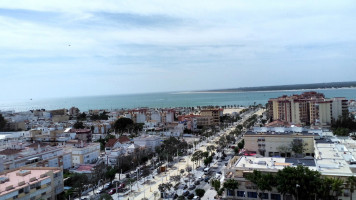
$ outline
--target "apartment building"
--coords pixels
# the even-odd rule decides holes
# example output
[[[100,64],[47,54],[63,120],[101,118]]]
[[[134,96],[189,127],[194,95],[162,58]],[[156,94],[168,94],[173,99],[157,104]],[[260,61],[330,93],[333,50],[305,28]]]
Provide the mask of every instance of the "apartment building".
[[[271,157],[275,156],[286,157],[291,157],[297,155],[292,149],[292,143],[303,145],[303,151],[300,156],[314,156],[314,139],[319,138],[319,134],[315,133],[301,132],[258,132],[248,131],[243,136],[245,143],[245,147],[246,152],[258,154],[262,156],[267,156]]]
[[[212,125],[219,125],[220,123],[220,116],[222,116],[222,112],[220,111],[223,109],[204,109],[200,111],[200,115],[204,117],[212,117]]]
[[[72,155],[70,151],[66,151],[63,146],[54,146],[56,147],[49,146],[43,143],[34,143],[29,145],[25,143],[14,143],[10,146],[7,146],[7,148],[0,151],[0,156],[3,160],[3,169],[6,170],[16,169],[17,168],[26,166],[41,167],[63,167],[63,169],[69,169],[72,165]]]
[[[67,143],[66,150],[71,152],[72,154],[72,165],[74,166],[80,164],[90,164],[95,162],[98,160],[100,153],[100,143],[86,143],[82,141],[74,140],[76,141],[68,141]]]
[[[305,166],[312,170],[320,172],[322,176],[333,178],[339,178],[345,182],[348,177],[356,175],[356,142],[350,138],[346,137],[328,137],[326,138],[316,139],[314,142],[315,152],[314,150],[315,157],[295,158],[269,157],[241,156],[236,156],[230,160],[223,172],[223,181],[230,179],[238,180],[239,184],[239,188],[236,190],[225,190],[223,194],[223,199],[255,200],[260,198],[272,200],[291,199],[293,198],[287,194],[286,195],[280,194],[276,188],[273,188],[272,191],[258,191],[256,186],[245,178],[247,174],[252,173],[254,169],[260,171],[263,173],[275,173],[287,166],[292,167],[300,165]],[[356,194],[351,192],[346,186],[341,195],[336,199],[346,200],[350,199],[351,194],[352,198],[356,198]]]
[[[28,200],[35,200],[39,199],[50,200],[55,200],[57,195],[63,192],[63,172],[61,168],[42,167],[36,168],[22,168],[14,170],[7,171],[0,174],[0,199],[13,200],[11,199]]]
[[[297,124],[308,125],[318,125],[327,126],[331,124],[333,120],[337,120],[339,116],[348,112],[347,103],[348,101],[342,97],[337,97],[330,99],[326,99],[324,95],[320,93],[314,92],[306,92],[300,95],[285,96],[287,95],[276,98],[270,99],[267,106],[268,110],[268,117],[272,120],[280,120],[289,122]]]

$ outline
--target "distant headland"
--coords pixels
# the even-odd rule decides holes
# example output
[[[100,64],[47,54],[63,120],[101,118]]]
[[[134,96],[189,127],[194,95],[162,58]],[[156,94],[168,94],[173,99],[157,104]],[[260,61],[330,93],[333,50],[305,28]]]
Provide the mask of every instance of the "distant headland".
[[[194,91],[191,92],[213,92],[237,92],[268,91],[291,90],[300,90],[304,89],[308,90],[317,89],[331,89],[336,88],[334,89],[341,88],[356,88],[356,81],[352,81],[350,82],[336,82],[322,83],[302,84],[285,85],[269,86],[248,87],[233,88],[223,89],[206,90]]]

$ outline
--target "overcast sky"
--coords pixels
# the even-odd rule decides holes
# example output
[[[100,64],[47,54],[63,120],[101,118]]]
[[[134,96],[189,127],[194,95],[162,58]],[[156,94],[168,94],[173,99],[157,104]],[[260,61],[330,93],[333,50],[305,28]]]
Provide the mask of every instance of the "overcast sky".
[[[229,1],[189,0],[144,0],[114,1],[92,0],[28,1],[0,0],[0,83],[2,99],[19,99],[67,96],[101,95],[169,91],[178,91],[286,84],[349,81],[356,81],[356,0],[317,1],[233,0]]]

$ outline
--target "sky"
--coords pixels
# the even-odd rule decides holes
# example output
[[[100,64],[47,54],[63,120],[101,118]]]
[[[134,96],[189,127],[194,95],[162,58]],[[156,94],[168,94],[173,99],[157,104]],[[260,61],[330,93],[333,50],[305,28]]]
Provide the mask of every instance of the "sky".
[[[215,0],[132,0],[128,1],[118,0],[62,0],[58,1],[38,0],[0,0],[0,76],[1,100],[12,99],[42,98],[139,93],[171,91],[183,91],[275,85],[348,81],[356,81],[356,0],[291,1],[281,0]]]

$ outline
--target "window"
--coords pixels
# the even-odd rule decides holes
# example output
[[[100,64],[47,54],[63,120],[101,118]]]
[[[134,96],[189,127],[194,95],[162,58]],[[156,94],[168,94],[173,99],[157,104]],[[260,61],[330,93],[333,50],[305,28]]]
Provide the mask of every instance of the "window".
[[[245,191],[237,191],[237,196],[240,197],[245,197]]]
[[[247,196],[250,198],[257,198],[257,192],[247,192]]]
[[[41,194],[42,196],[46,195],[46,192],[44,192]]]
[[[281,200],[281,195],[279,194],[273,194],[272,192],[271,197],[271,199],[274,200]]]
[[[230,196],[235,196],[234,191],[235,190],[232,190],[228,189],[227,191],[227,195]]]
[[[268,193],[259,193],[259,197],[262,199],[269,199],[269,197]]]

